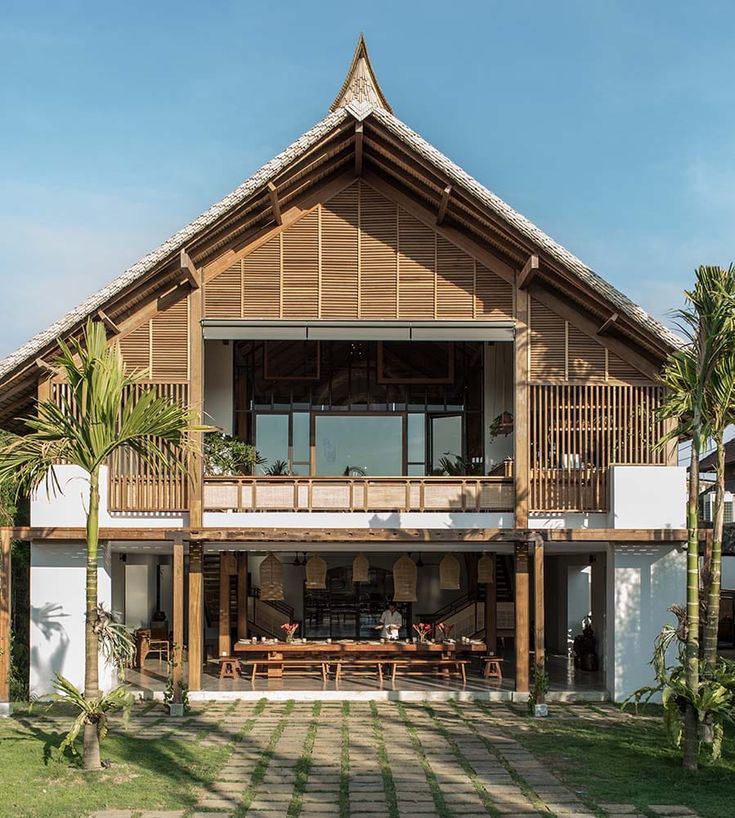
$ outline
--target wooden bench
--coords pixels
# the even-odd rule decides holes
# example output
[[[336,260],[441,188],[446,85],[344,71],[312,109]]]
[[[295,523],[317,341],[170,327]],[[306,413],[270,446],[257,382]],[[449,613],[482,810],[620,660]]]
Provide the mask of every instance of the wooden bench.
[[[502,667],[503,659],[495,656],[484,656],[482,659],[484,663],[484,669],[483,674],[484,678],[495,678],[502,681],[503,677],[502,672]]]
[[[438,669],[453,669],[462,675],[463,684],[466,684],[466,666],[471,661],[467,659],[460,659],[436,657],[438,658],[407,658],[382,660],[382,663],[392,666],[392,671],[391,680],[395,682],[397,670],[399,666],[404,666],[409,668],[418,667],[434,667]]]
[[[254,685],[259,666],[267,668],[277,666],[281,667],[285,670],[287,667],[294,668],[310,668],[319,667],[321,670],[323,681],[326,685],[328,677],[328,660],[320,658],[312,658],[288,659],[285,658],[281,659],[251,659],[252,669],[251,681]]]
[[[341,680],[341,676],[343,667],[376,667],[377,673],[381,686],[383,682],[383,670],[382,665],[385,661],[381,659],[357,658],[351,658],[347,659],[339,659],[334,663],[336,668],[335,673],[335,684],[339,684]]]

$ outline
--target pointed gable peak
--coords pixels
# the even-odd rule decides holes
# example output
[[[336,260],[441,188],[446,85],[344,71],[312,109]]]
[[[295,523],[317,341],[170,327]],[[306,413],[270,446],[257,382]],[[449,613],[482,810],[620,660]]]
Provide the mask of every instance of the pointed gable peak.
[[[346,107],[349,103],[368,104],[374,107],[381,108],[392,114],[392,109],[382,92],[371,63],[363,34],[361,33],[358,40],[353,59],[344,82],[337,96],[331,106],[329,111],[334,111],[341,107]]]

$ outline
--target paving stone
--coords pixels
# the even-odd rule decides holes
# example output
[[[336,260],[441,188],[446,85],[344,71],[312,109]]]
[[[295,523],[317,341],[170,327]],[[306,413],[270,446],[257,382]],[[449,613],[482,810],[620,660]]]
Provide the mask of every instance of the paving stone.
[[[634,805],[621,803],[602,803],[599,805],[606,813],[613,815],[628,815],[637,813],[637,809]]]
[[[142,813],[141,818],[181,818],[184,814],[185,810],[176,810],[174,811],[147,811]]]
[[[89,818],[130,818],[133,813],[129,810],[104,810],[93,813]]]

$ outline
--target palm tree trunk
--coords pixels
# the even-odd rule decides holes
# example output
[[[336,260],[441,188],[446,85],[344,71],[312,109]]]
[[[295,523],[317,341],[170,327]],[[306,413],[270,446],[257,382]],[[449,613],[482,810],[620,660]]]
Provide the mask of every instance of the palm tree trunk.
[[[85,677],[84,694],[87,699],[93,698],[99,695],[99,642],[96,630],[98,597],[98,568],[99,512],[99,467],[90,476],[90,496],[87,520],[86,605],[85,636]],[[85,770],[97,770],[101,768],[98,728],[97,723],[87,722],[84,727],[83,750],[83,765]]]
[[[687,615],[688,627],[685,657],[687,682],[690,690],[697,691],[699,683],[699,573],[698,528],[699,456],[700,448],[696,430],[692,440],[687,511],[688,541],[687,560]],[[683,764],[686,769],[696,770],[698,761],[698,721],[697,714],[691,702],[687,702],[684,717]]]
[[[725,461],[725,452],[722,433],[716,439],[716,474],[715,507],[712,536],[712,551],[707,594],[707,617],[705,622],[703,655],[705,666],[713,666],[717,660],[717,652],[720,606],[722,546],[724,523]]]

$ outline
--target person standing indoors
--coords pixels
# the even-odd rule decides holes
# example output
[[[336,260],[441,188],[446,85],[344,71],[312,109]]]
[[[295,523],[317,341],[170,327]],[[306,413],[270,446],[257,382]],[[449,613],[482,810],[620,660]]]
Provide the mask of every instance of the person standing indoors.
[[[403,624],[402,617],[394,602],[390,602],[387,609],[383,611],[380,617],[379,622],[375,627],[376,630],[381,630],[381,639],[398,640],[399,632]]]

